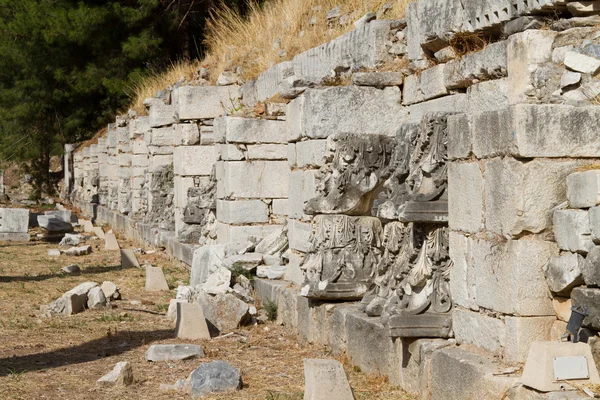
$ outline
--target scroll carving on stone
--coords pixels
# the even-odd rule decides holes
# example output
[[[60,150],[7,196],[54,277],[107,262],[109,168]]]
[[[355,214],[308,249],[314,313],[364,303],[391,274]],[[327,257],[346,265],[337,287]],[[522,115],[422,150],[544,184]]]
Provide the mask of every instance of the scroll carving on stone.
[[[312,236],[310,249],[301,267],[305,274],[305,283],[302,289],[302,294],[308,298],[347,300],[360,300],[372,287],[373,275],[381,257],[380,244],[382,229],[380,219],[373,217],[354,217],[343,215],[320,215],[315,218],[315,228]]]
[[[328,139],[328,149],[325,159],[326,163],[318,173],[317,197],[309,200],[305,207],[305,212],[310,215],[325,214],[365,215],[370,213],[372,200],[380,188],[383,181],[382,176],[390,161],[394,145],[394,138],[381,135],[364,135],[345,133],[332,135]]]

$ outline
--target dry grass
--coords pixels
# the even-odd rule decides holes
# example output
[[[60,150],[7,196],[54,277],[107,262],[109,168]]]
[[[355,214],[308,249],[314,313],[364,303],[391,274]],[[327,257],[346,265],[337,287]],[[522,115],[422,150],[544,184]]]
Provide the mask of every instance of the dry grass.
[[[173,384],[179,379],[185,379],[200,363],[219,359],[228,361],[243,372],[244,389],[239,392],[206,397],[210,400],[245,399],[301,400],[303,388],[303,358],[332,358],[327,349],[299,343],[294,335],[282,327],[272,323],[240,329],[237,335],[209,341],[197,341],[205,348],[206,358],[179,362],[149,363],[144,360],[144,354],[149,345],[155,343],[181,343],[173,338],[174,324],[156,313],[164,313],[166,305],[176,292],[145,293],[143,289],[145,277],[142,269],[119,269],[119,253],[103,251],[99,240],[89,240],[95,252],[85,257],[69,258],[65,256],[55,259],[47,256],[47,250],[57,246],[38,242],[26,244],[0,244],[0,399],[7,399],[141,399],[190,399],[188,394],[158,390],[161,383]],[[86,312],[69,317],[57,316],[47,319],[38,317],[39,305],[48,303],[79,283],[92,280],[99,283],[110,279],[121,288],[123,300],[114,302],[117,308]],[[345,364],[349,379],[358,399],[393,400],[407,400],[411,398],[381,379],[365,375]],[[134,370],[135,384],[127,388],[98,388],[95,383],[98,378],[112,369],[118,361],[130,361]],[[163,268],[171,287],[187,282],[189,272],[175,265],[159,253],[139,256],[140,264],[148,261]],[[59,272],[60,268],[75,262],[84,270],[80,276],[67,276]],[[133,243],[120,240],[122,247],[132,247]],[[142,305],[133,304],[133,300],[141,301]]]

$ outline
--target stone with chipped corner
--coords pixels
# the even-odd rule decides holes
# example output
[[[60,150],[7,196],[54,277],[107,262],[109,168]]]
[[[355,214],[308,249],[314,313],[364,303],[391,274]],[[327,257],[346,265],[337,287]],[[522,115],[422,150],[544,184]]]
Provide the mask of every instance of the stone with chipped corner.
[[[555,294],[561,296],[568,296],[573,288],[584,284],[582,272],[585,261],[583,257],[579,254],[573,253],[564,253],[559,256],[552,257],[548,263],[544,268],[545,277],[551,291]]]
[[[120,362],[115,365],[113,370],[96,381],[97,386],[127,386],[132,385],[134,381],[133,370],[131,364],[128,362]]]
[[[122,249],[120,250],[121,258],[121,268],[138,268],[141,266],[140,265],[134,252],[133,249]]]
[[[37,219],[40,227],[51,233],[63,233],[72,232],[73,228],[72,223],[63,221],[62,219],[52,215],[38,215]]]
[[[177,304],[176,337],[180,339],[190,340],[211,339],[211,337],[204,314],[202,306],[198,304],[191,303],[179,302]]]
[[[63,314],[68,315],[72,315],[84,311],[87,303],[88,292],[93,288],[98,286],[98,284],[94,282],[85,282],[72,289],[65,293],[62,297],[64,300],[64,307]]]
[[[62,251],[62,253],[68,256],[80,256],[87,255],[92,253],[92,248],[89,244],[85,246],[76,247],[72,247],[66,251]]]
[[[583,54],[577,53],[573,51],[570,51],[566,53],[564,61],[565,66],[574,71],[593,75],[597,73],[600,68],[600,60]]]
[[[263,239],[256,245],[255,250],[256,253],[264,254],[263,258],[269,255],[273,255],[285,252],[289,247],[289,241],[287,233],[288,232],[287,225],[286,225],[274,231]]]
[[[68,234],[67,232],[59,244],[59,246],[78,246],[84,239],[85,238],[81,235],[77,234]]]
[[[193,256],[190,281],[190,286],[202,285],[205,283],[209,275],[215,272],[219,267],[223,266],[223,261],[225,258],[225,244],[215,244],[213,245],[205,245],[195,250]]]
[[[88,292],[87,297],[87,309],[96,309],[105,307],[107,304],[107,299],[103,291],[100,286],[95,286]]]
[[[27,233],[29,224],[29,210],[25,209],[9,208],[0,208],[0,233]]]
[[[201,290],[194,295],[194,301],[202,306],[206,320],[210,323],[209,326],[210,330],[215,329],[221,334],[235,330],[239,327],[251,323],[252,318],[249,313],[249,306],[243,301],[237,298],[235,295],[227,293],[214,296],[208,294]]]
[[[205,354],[202,347],[198,345],[188,344],[160,344],[156,345],[153,345],[149,347],[145,354],[145,359],[150,362],[173,361],[186,360],[196,358],[204,358]]]
[[[571,208],[588,208],[600,204],[600,170],[589,170],[591,171],[580,172],[576,172],[567,176],[567,197]]]
[[[206,363],[203,363],[191,373],[185,385],[189,390],[194,398],[199,397],[203,397],[212,393],[220,393],[238,390],[242,388],[242,376],[240,370],[231,366],[228,362],[217,360]]]
[[[115,235],[111,232],[107,232],[105,235],[105,250],[110,251],[116,251],[120,250],[120,247],[118,243]]]
[[[217,294],[226,293],[230,291],[230,286],[231,278],[232,274],[230,270],[224,267],[219,267],[218,269],[207,277],[206,282],[202,285],[202,289],[207,293],[212,294]]]
[[[600,378],[589,346],[585,343],[553,342],[532,342],[528,356],[525,364],[521,381],[524,385],[542,392],[547,392],[565,390],[575,390],[579,385],[594,384],[600,384]],[[554,359],[558,357],[586,357],[589,378],[576,380],[577,386],[573,385],[566,381],[556,381],[554,369]]]
[[[588,287],[600,287],[600,246],[594,246],[589,252],[582,266],[583,279]]]
[[[304,373],[305,379],[304,400],[329,400],[333,399],[340,400],[354,400],[354,396],[343,367],[340,362],[335,360],[315,359],[304,359]]]
[[[161,267],[145,266],[146,276],[145,291],[149,292],[164,291],[168,291],[169,287]]]
[[[103,292],[105,296],[108,300],[119,300],[121,299],[121,295],[119,289],[116,284],[110,281],[104,281],[101,286]]]
[[[93,233],[100,239],[103,240],[105,240],[105,234],[103,229],[101,228],[103,227],[94,227]]]
[[[564,250],[585,254],[594,247],[589,219],[588,212],[584,210],[556,210],[554,213],[553,222],[556,241],[561,249]]]

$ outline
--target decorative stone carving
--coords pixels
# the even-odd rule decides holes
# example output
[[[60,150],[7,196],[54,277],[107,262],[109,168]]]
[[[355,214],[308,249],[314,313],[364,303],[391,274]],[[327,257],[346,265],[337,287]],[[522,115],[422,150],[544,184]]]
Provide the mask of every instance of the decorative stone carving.
[[[394,145],[394,138],[381,135],[364,135],[343,133],[331,135],[328,139],[328,148],[325,158],[325,164],[318,173],[317,197],[309,200],[305,207],[305,212],[312,215],[321,214],[334,214],[363,215],[370,214],[372,201],[383,183],[382,177],[390,161]]]
[[[303,295],[310,298],[346,300],[359,300],[372,288],[373,275],[381,257],[381,242],[382,226],[380,220],[374,217],[354,217],[343,215],[320,215],[315,218],[315,227],[311,240],[311,246],[301,267],[305,274],[305,284],[302,290]]]
[[[174,231],[174,203],[173,201],[174,195],[173,191],[174,187],[174,174],[172,166],[165,166],[156,169],[151,175],[150,186],[150,192],[151,202],[150,209],[145,219],[146,222],[156,224],[162,229]]]
[[[191,243],[199,243],[207,244],[212,242],[213,236],[216,240],[215,224],[217,180],[214,171],[209,181],[202,183],[197,176],[196,186],[188,189],[188,203],[184,210],[184,214],[183,218],[184,226],[179,233],[179,238],[182,242]]]

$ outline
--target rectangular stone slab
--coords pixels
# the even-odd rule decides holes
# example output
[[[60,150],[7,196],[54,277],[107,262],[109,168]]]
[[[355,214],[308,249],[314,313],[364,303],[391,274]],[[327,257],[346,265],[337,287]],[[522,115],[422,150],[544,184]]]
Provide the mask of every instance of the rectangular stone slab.
[[[177,314],[176,337],[180,339],[192,340],[207,339],[211,339],[211,338],[204,314],[202,306],[198,304],[179,302],[177,305]]]
[[[117,251],[121,249],[114,234],[110,232],[109,232],[105,234],[105,250],[113,251]]]
[[[161,267],[146,267],[146,278],[145,291],[149,292],[164,291],[168,291],[169,287]]]
[[[136,256],[133,251],[132,249],[121,249],[120,254],[121,252],[121,268],[139,268],[140,266]]]

